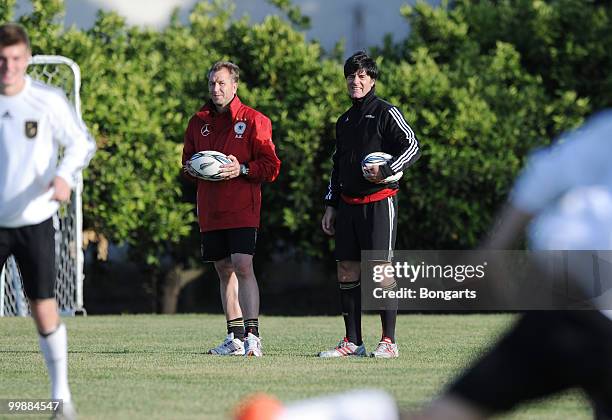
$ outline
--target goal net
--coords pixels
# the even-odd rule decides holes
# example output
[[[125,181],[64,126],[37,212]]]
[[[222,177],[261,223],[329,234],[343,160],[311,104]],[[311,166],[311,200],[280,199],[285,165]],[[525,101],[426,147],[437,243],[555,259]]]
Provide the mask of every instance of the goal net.
[[[56,296],[61,314],[85,313],[83,305],[83,282],[82,221],[81,204],[82,178],[80,173],[69,202],[62,205],[54,217],[56,251],[55,252],[57,271]],[[57,56],[37,55],[32,58],[28,71],[30,76],[45,83],[61,88],[73,104],[78,115],[81,116],[80,91],[80,69],[75,62],[65,57]],[[29,306],[24,294],[20,272],[12,255],[7,261],[0,274],[0,316],[24,316],[29,314]]]

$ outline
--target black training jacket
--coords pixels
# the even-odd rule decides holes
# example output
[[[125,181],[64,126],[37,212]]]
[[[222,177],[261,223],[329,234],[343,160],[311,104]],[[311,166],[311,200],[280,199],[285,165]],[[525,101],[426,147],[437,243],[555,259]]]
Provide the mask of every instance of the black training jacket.
[[[379,168],[385,178],[405,169],[416,161],[420,156],[419,144],[412,130],[397,107],[377,97],[373,89],[362,99],[354,102],[352,107],[340,116],[336,124],[336,147],[333,157],[333,167],[330,181],[325,199],[326,205],[336,207],[341,193],[353,197],[364,197],[386,188],[398,188],[397,182],[388,184],[375,184],[368,181],[362,175],[361,162],[366,155],[373,152],[384,152],[394,156],[391,160]]]

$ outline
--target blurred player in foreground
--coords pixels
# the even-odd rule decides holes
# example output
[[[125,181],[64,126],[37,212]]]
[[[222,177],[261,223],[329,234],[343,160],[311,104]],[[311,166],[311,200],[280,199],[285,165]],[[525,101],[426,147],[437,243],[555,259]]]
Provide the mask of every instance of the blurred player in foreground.
[[[401,415],[402,419],[445,420],[481,419],[511,410],[521,403],[573,388],[582,389],[594,407],[596,419],[612,419],[612,314],[610,302],[600,300],[598,310],[566,311],[532,311],[522,316],[511,330],[489,351],[449,386],[440,397],[419,413]],[[485,247],[489,249],[504,249],[510,247],[527,226],[531,248],[542,250],[612,250],[612,111],[606,111],[589,120],[583,127],[567,135],[559,144],[534,154],[516,183],[509,202]],[[240,420],[352,419],[372,418],[393,419],[401,418],[391,398],[377,391],[356,391],[352,393],[297,403],[286,407],[272,404],[263,397],[256,398],[237,413]],[[345,407],[361,407],[361,401],[368,401],[366,407],[381,414],[368,417],[353,416]],[[272,413],[268,418],[254,410],[259,405],[269,407],[261,413]]]

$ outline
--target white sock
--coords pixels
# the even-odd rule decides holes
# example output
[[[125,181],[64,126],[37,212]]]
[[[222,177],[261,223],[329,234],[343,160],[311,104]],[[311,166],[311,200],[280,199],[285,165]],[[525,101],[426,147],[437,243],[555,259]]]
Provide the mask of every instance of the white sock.
[[[46,363],[51,383],[51,399],[62,399],[64,403],[71,401],[71,396],[68,384],[67,371],[67,334],[65,325],[62,322],[55,331],[47,336],[39,335],[39,344]]]

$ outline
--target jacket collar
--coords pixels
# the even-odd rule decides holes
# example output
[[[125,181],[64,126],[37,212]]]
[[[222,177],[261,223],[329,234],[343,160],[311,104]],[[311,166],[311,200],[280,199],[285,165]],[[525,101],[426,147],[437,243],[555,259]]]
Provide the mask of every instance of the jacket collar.
[[[199,118],[204,119],[209,116],[214,115],[212,116],[219,115],[214,105],[211,100],[208,100],[196,114]],[[229,110],[231,119],[234,120],[239,110],[242,106],[242,102],[236,94],[229,105]]]
[[[354,100],[352,100],[353,104],[353,105],[356,109],[360,109],[365,106],[371,102],[376,98],[375,89],[375,87],[371,87],[373,88],[362,98]]]

